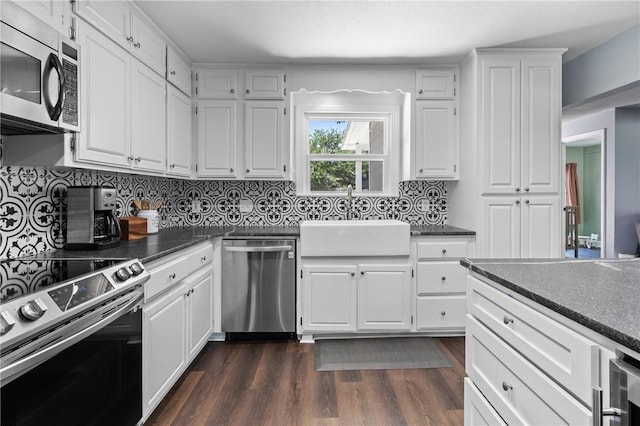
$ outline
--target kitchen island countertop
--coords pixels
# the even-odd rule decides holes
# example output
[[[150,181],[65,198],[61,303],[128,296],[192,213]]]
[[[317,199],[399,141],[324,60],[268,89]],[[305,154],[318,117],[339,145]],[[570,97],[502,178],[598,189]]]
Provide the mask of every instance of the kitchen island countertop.
[[[476,273],[491,280],[592,330],[640,354],[640,259],[635,259],[612,260],[512,259],[507,260],[491,259],[462,259],[461,264]]]

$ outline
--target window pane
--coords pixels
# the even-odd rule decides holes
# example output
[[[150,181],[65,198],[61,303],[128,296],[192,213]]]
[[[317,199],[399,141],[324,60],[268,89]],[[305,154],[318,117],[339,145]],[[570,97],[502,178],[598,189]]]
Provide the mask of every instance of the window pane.
[[[343,192],[347,190],[347,186],[350,184],[355,192],[383,192],[384,174],[383,161],[311,161],[310,166],[311,173],[310,180],[310,185],[311,191],[330,191]]]
[[[384,121],[371,121],[367,120],[361,121],[348,120],[340,121],[309,120],[309,154],[338,154],[342,155],[357,154],[385,154],[384,141]]]

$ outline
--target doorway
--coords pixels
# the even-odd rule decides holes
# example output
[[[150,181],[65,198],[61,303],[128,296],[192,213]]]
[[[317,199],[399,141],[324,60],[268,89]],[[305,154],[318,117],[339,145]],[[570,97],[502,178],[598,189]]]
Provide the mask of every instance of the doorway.
[[[565,191],[563,191],[563,204],[566,215],[575,210],[575,216],[567,217],[565,221],[565,257],[574,258],[599,258],[604,257],[605,249],[605,219],[604,155],[605,133],[604,129],[567,137],[562,139],[564,149],[563,162],[564,168],[563,179]],[[570,225],[575,223],[575,229]],[[572,206],[578,207],[572,210]]]

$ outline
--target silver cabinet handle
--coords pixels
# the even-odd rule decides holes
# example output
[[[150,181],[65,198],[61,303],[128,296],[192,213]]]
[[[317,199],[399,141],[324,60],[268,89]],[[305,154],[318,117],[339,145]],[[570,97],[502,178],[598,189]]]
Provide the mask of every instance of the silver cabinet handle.
[[[355,272],[351,272],[350,274],[352,277],[355,276]]]
[[[174,279],[176,278],[176,274],[174,273],[173,273],[169,275],[169,278]]]
[[[526,199],[528,200],[525,200],[525,204],[530,204],[530,200]]]
[[[171,165],[169,166],[171,169],[175,168],[175,164],[171,163],[173,164],[169,164]]]
[[[507,316],[504,316],[503,319],[504,324],[507,325],[510,323],[514,323],[514,319]]]
[[[509,383],[503,381],[502,383],[502,387],[505,392],[513,389],[513,386],[511,384],[507,384]]]
[[[173,70],[169,73],[172,75],[176,75],[176,71],[174,70]]]
[[[140,42],[136,42],[135,44],[134,42],[134,47],[138,48],[142,47],[141,46]]]
[[[447,252],[447,250],[446,249],[442,249],[442,254],[446,254]]]
[[[418,92],[419,94],[423,94],[424,90],[423,92],[423,89],[419,89]]]
[[[234,94],[235,93],[235,89],[230,89],[230,93]]]
[[[230,172],[234,172],[234,169],[232,168],[230,168]]]
[[[516,200],[515,203],[517,205],[521,204],[520,203],[520,200]]]
[[[529,192],[530,189],[527,187],[526,186],[524,190],[526,191],[524,192]]]
[[[201,262],[205,262],[207,260],[207,256],[202,256],[201,258]]]
[[[424,169],[422,168],[418,170],[420,171],[418,172],[423,173]]]
[[[515,190],[516,192],[520,192],[520,188],[518,187],[516,187]]]
[[[365,271],[361,271],[361,273],[360,271],[361,275],[365,275]]]
[[[135,160],[136,162],[140,162],[141,161],[141,157],[136,157]]]
[[[251,170],[247,168],[246,171],[246,173],[249,173],[250,171]]]
[[[134,157],[130,155],[127,157],[128,160],[133,161],[134,159]]]
[[[603,393],[602,389],[598,387],[594,387],[592,390],[592,426],[603,426],[603,416],[622,417],[622,410],[618,408],[610,408],[602,409],[603,399]]]
[[[128,36],[126,39],[127,41],[131,43],[134,40],[132,36]]]
[[[249,94],[250,92],[250,90],[248,89],[246,89],[246,93]]]
[[[446,314],[446,312],[445,311],[441,311],[440,315],[441,313],[441,316],[445,316]]]
[[[446,276],[442,276],[441,279],[441,281],[445,281],[446,280]]]

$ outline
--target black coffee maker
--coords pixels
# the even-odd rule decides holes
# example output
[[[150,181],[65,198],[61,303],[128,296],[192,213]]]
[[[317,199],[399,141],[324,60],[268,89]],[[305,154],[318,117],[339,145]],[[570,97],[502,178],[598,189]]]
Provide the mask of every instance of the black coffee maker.
[[[88,186],[67,187],[67,238],[66,249],[71,250],[95,250],[116,247],[120,242],[120,235],[121,231],[118,219],[116,215],[116,190],[112,187]]]

